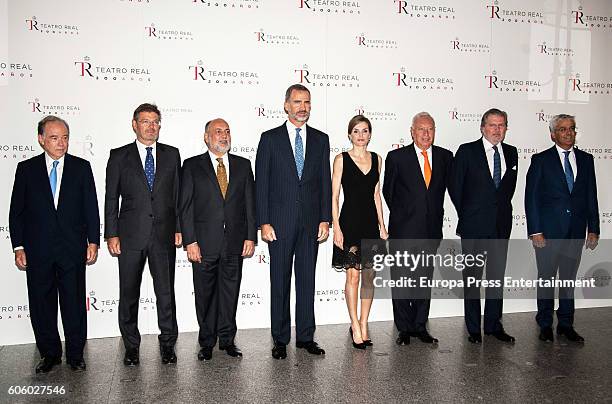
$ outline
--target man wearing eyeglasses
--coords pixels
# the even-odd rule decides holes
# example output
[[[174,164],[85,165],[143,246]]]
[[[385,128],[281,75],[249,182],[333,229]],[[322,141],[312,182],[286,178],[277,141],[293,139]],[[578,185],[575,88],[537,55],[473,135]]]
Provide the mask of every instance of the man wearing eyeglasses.
[[[136,141],[111,151],[106,170],[105,225],[104,235],[110,254],[118,257],[120,286],[119,325],[126,350],[124,360],[125,366],[133,366],[139,363],[140,334],[138,328],[138,314],[141,282],[144,265],[148,261],[156,298],[161,358],[163,364],[173,363],[177,360],[174,349],[178,333],[174,286],[176,248],[182,244],[178,213],[179,177],[181,159],[177,148],[157,142],[160,130],[161,114],[156,105],[144,103],[133,112],[132,128],[136,135]]]
[[[563,114],[553,116],[549,124],[550,136],[555,145],[548,149],[533,156],[527,175],[525,197],[525,204],[528,233],[535,250],[539,279],[552,279],[558,274],[559,280],[575,280],[583,248],[596,249],[600,232],[596,181],[593,156],[574,147],[576,136],[576,124],[574,116]],[[559,287],[559,299],[557,333],[574,342],[583,342],[584,338],[573,329],[574,313],[574,287]],[[554,339],[552,330],[554,305],[554,288],[538,287],[537,296],[538,310],[536,320],[540,328],[539,340],[552,342]]]

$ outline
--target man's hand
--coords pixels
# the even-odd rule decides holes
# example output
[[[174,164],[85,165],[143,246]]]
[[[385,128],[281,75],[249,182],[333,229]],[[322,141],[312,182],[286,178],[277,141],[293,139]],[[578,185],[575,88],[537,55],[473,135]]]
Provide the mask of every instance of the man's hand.
[[[317,239],[318,242],[324,241],[328,236],[329,234],[329,223],[327,222],[321,222],[319,225]]]
[[[107,239],[107,246],[110,253],[112,255],[116,256],[121,254],[120,240],[119,237],[112,237]]]
[[[187,254],[189,261],[196,263],[201,263],[202,257],[200,248],[197,242],[195,242],[188,245],[187,246]]]
[[[255,246],[255,242],[251,240],[245,240],[243,246],[242,256],[245,257],[249,257],[253,255]]]
[[[19,270],[25,271],[27,268],[27,262],[25,250],[21,249],[15,251],[15,263]]]
[[[531,236],[532,243],[535,249],[536,248],[542,248],[546,246],[546,240],[542,232]]]
[[[175,247],[181,247],[182,243],[182,234],[180,233],[175,233]]]
[[[98,245],[90,242],[87,248],[87,252],[86,265],[91,265],[95,263],[97,259],[98,253]]]
[[[599,235],[598,235],[594,233],[588,233],[587,238],[585,242],[585,249],[589,249],[593,250],[597,247],[599,238]]]
[[[261,238],[265,241],[270,242],[275,241],[277,240],[274,228],[269,224],[262,224],[261,227]]]

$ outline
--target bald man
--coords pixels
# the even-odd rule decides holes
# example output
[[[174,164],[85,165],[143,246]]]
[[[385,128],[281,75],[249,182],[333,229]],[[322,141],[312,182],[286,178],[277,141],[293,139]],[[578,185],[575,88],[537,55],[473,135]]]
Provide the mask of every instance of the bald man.
[[[213,348],[219,339],[219,348],[232,357],[242,357],[242,353],[234,341],[237,329],[236,322],[236,312],[241,280],[243,258],[253,255],[256,236],[254,177],[249,159],[228,153],[231,147],[231,132],[228,124],[225,120],[218,118],[208,122],[205,126],[204,141],[208,148],[207,152],[186,160],[183,167],[180,198],[180,216],[184,244],[193,267],[193,276],[197,318],[200,328],[198,341],[201,348],[198,355],[198,360],[211,360]]]

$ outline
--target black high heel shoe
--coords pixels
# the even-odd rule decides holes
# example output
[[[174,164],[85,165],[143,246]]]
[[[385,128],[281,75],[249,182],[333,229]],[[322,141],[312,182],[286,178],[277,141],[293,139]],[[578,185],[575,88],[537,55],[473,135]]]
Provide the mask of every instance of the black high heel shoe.
[[[364,350],[366,349],[366,344],[362,342],[363,343],[356,343],[353,338],[353,333],[352,326],[350,326],[349,329],[349,333],[351,337],[352,343],[354,348]]]
[[[369,346],[373,346],[373,344],[372,340],[368,339],[366,340],[364,340],[364,345]]]

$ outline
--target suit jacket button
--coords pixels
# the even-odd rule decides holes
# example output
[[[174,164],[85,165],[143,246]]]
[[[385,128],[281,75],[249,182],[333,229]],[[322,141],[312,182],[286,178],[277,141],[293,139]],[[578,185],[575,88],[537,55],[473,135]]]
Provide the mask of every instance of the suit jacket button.
[[[152,218],[155,216],[152,214],[150,214],[149,217]]]
[[[568,213],[569,215],[570,211],[569,209],[565,211],[567,212],[565,213]]]

